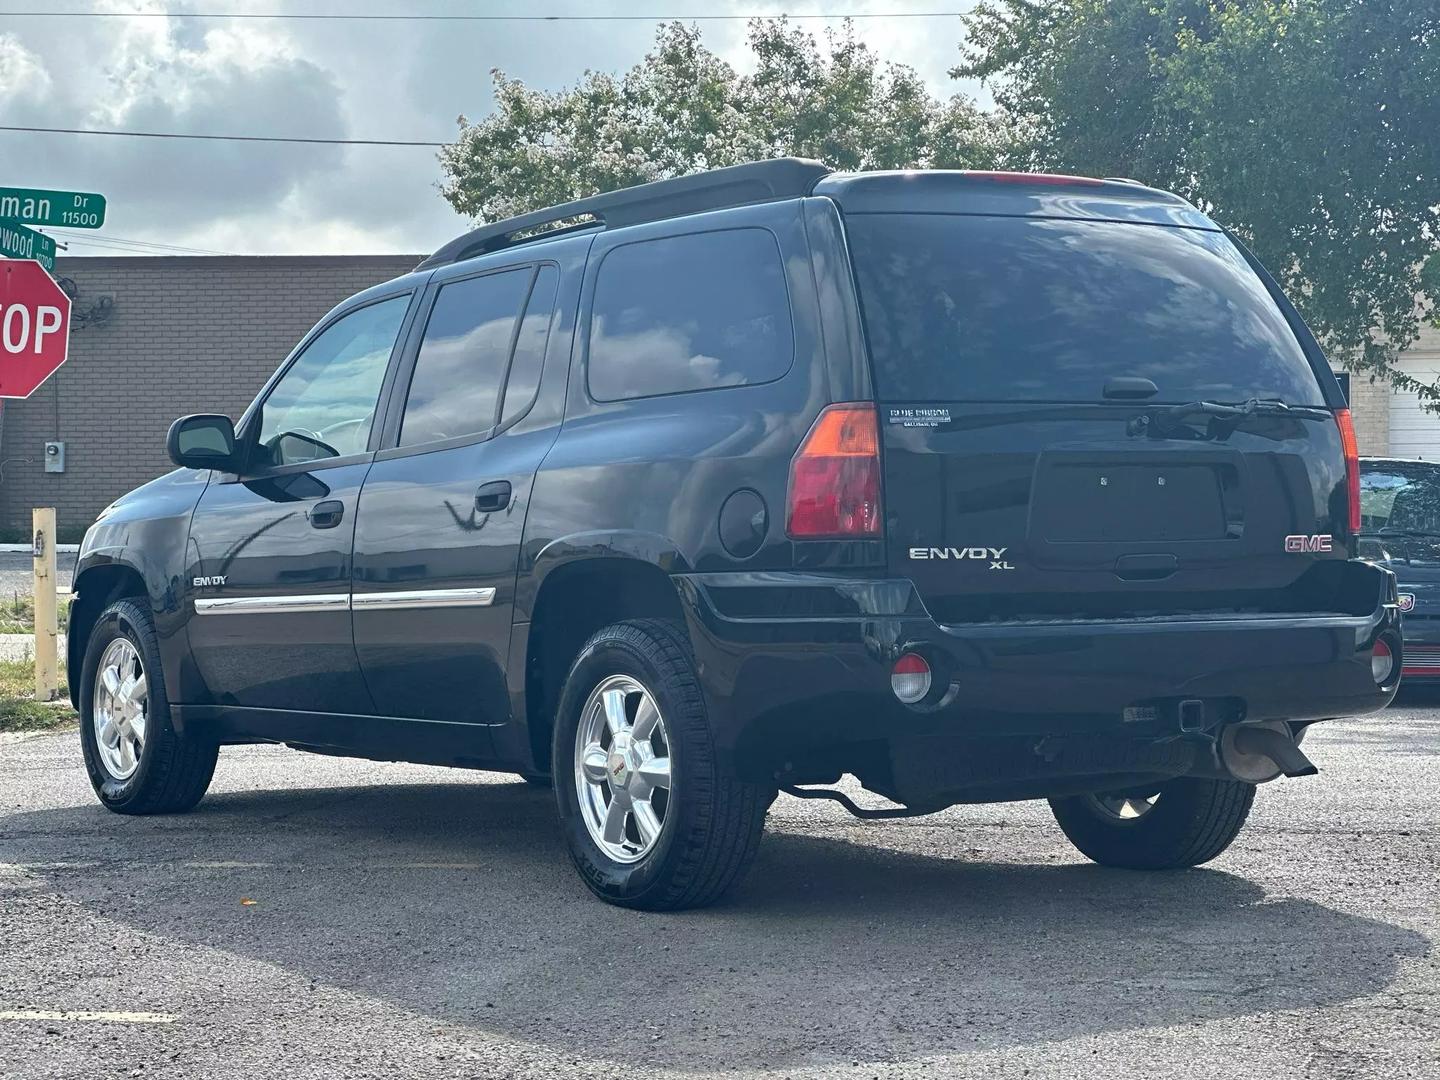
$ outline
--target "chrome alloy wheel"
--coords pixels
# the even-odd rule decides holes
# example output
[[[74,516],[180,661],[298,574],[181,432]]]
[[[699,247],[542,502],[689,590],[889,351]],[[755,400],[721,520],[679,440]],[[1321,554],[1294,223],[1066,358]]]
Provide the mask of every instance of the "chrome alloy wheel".
[[[138,650],[128,638],[120,637],[112,641],[103,652],[97,669],[91,720],[102,765],[112,779],[126,781],[137,769],[145,741],[148,716],[148,699],[146,677]]]
[[[1087,796],[1093,808],[1101,817],[1124,822],[1131,822],[1143,817],[1153,810],[1159,796],[1158,792],[1147,795],[1127,792],[1123,793],[1100,793]]]
[[[601,680],[585,702],[577,729],[574,763],[575,781],[580,811],[592,839],[609,858],[622,863],[636,863],[655,847],[667,822],[672,796],[672,767],[671,748],[665,724],[652,693],[631,676],[615,675]]]

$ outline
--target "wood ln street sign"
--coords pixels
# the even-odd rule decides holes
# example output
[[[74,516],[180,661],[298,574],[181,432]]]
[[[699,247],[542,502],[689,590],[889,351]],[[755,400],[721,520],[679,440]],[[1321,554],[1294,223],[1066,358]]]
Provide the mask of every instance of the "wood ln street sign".
[[[56,242],[51,238],[15,221],[0,217],[0,257],[6,257],[37,260],[47,271],[53,272],[55,265]]]

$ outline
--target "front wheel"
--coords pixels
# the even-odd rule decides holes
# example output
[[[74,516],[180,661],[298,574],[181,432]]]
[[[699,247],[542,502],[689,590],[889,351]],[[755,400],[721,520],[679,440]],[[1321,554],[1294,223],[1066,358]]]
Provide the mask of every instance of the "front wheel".
[[[194,807],[206,792],[216,764],[218,749],[215,743],[179,735],[172,726],[154,625],[149,610],[140,602],[124,598],[109,605],[98,617],[88,642],[80,675],[81,744],[85,765],[96,794],[107,809],[124,814],[180,813]]]
[[[558,811],[571,856],[588,887],[600,898],[617,905],[652,910],[672,910],[710,904],[738,880],[755,856],[773,791],[729,777],[720,769],[689,644],[678,624],[662,620],[638,620],[605,627],[585,644],[571,668],[559,705],[552,758]]]
[[[1100,865],[1132,869],[1157,870],[1195,866],[1213,860],[1229,846],[1244,825],[1255,796],[1255,784],[1185,777],[1143,789],[1051,799],[1050,806],[1064,834],[1081,853]]]

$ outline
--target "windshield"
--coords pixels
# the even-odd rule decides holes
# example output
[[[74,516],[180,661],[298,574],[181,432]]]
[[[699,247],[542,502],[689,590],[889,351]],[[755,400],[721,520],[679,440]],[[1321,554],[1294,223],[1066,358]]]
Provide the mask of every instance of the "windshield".
[[[1421,465],[1375,464],[1363,463],[1361,477],[1361,504],[1362,532],[1419,535],[1440,537],[1440,469]]]
[[[1154,402],[1280,400],[1292,405],[1324,406],[1321,389],[1299,343],[1262,282],[1223,233],[1134,223],[972,215],[854,214],[847,223],[878,388],[886,400],[1019,401],[1098,401],[1111,377],[1140,377],[1155,382]]]

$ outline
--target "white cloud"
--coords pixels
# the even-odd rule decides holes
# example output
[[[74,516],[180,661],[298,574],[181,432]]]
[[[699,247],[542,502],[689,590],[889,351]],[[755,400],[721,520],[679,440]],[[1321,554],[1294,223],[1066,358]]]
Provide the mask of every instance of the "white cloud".
[[[0,100],[19,101],[26,100],[41,101],[52,91],[52,78],[39,57],[28,50],[12,33],[0,34]]]

